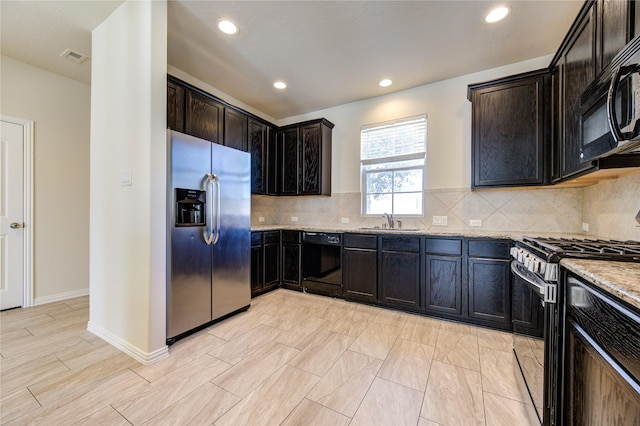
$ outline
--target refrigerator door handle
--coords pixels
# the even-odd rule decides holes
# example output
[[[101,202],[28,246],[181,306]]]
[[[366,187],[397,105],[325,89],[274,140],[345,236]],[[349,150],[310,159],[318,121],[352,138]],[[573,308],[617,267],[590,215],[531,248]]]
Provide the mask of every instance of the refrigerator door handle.
[[[220,233],[220,184],[218,176],[214,173],[209,173],[206,175],[208,180],[211,185],[212,191],[212,198],[213,196],[213,192],[215,192],[215,204],[213,201],[211,204],[211,221],[214,225],[210,235],[209,236],[205,236],[205,240],[208,245],[216,245],[219,239]],[[215,191],[213,189],[215,183]]]

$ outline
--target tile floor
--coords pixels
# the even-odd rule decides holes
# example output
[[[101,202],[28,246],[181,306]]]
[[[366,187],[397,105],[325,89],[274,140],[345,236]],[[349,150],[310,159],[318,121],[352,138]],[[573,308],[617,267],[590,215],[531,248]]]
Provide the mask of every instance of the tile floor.
[[[538,421],[529,419],[514,375],[511,334],[281,289],[253,299],[251,309],[210,327],[171,346],[169,357],[146,367],[85,330],[88,319],[88,297],[0,313],[1,395],[0,424],[92,425],[350,425],[536,425]]]

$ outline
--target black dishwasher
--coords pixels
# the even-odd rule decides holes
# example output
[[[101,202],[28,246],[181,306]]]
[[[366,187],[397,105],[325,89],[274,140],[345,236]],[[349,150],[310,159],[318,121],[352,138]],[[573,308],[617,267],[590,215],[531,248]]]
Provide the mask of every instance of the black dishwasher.
[[[302,239],[302,277],[303,281],[302,285],[305,291],[331,296],[342,296],[342,269],[341,265],[342,251],[342,233],[312,232],[303,232]]]

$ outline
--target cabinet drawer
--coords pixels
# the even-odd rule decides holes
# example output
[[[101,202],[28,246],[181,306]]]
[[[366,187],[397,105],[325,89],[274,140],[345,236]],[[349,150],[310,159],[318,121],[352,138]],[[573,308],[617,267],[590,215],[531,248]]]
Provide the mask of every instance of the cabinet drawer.
[[[382,251],[391,251],[412,252],[416,253],[420,252],[420,237],[382,237]]]
[[[264,244],[276,244],[280,242],[280,231],[267,231],[269,232],[264,232]]]
[[[468,253],[469,257],[489,258],[500,259],[509,259],[510,255],[509,253],[511,244],[509,240],[486,240],[468,240]]]
[[[261,232],[251,232],[251,245],[253,246],[257,246],[262,245],[262,239],[263,233]]]
[[[426,252],[430,254],[452,255],[457,256],[462,255],[462,239],[450,239],[430,238],[426,238]]]
[[[285,243],[294,243],[298,244],[301,243],[301,233],[298,231],[291,231],[283,230],[282,233],[282,242]]]
[[[372,249],[377,249],[377,235],[348,234],[344,234],[344,246],[349,248]]]

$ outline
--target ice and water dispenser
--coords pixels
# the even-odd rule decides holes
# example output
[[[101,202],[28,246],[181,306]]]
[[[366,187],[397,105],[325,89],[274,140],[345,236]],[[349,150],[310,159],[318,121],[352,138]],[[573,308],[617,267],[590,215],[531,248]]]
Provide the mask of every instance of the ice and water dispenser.
[[[176,188],[176,226],[206,226],[205,214],[206,200],[206,191],[200,190],[186,189]]]

